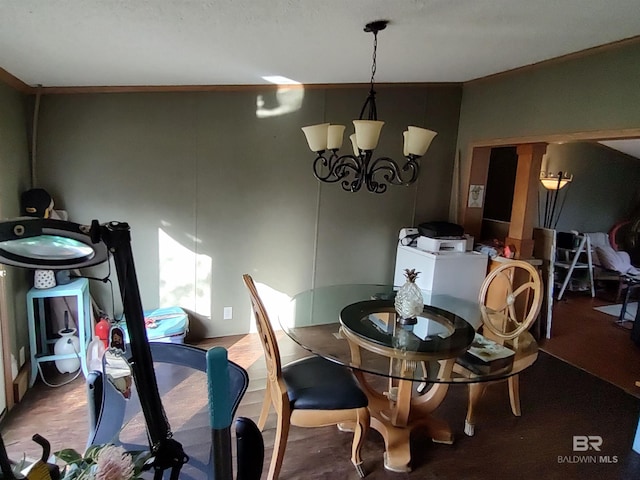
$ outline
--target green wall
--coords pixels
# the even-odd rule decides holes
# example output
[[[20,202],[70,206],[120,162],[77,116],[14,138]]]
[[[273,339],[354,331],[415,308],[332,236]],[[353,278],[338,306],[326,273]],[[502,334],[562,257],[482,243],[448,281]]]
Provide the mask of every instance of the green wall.
[[[422,163],[423,172],[417,184],[408,188],[395,188],[383,196],[345,193],[336,185],[319,184],[311,175],[312,156],[298,127],[325,120],[350,125],[366,94],[365,88],[308,89],[299,108],[281,115],[258,117],[255,110],[260,96],[268,108],[283,100],[271,90],[227,92],[50,95],[42,98],[38,142],[38,179],[52,193],[58,207],[67,209],[71,219],[78,222],[119,220],[130,223],[139,281],[145,307],[154,307],[165,301],[167,288],[175,298],[187,299],[189,305],[212,316],[201,325],[204,336],[242,333],[249,330],[249,306],[240,275],[246,272],[279,292],[289,295],[315,285],[348,282],[387,282],[392,276],[397,230],[404,226],[447,217],[454,157],[460,151],[462,184],[469,170],[469,144],[502,138],[527,137],[640,127],[640,44],[630,45],[464,85],[461,97],[460,87],[379,87],[379,115],[387,122],[378,153],[398,158],[402,131],[407,124],[419,124],[440,132]],[[11,168],[20,170],[12,181],[13,212],[17,212],[17,194],[28,186],[28,154],[21,97],[4,87],[1,94],[19,105],[19,113],[1,112],[2,119],[18,129],[19,153]],[[110,310],[110,287],[94,282],[91,287],[103,308]],[[160,238],[171,238],[184,252],[173,255],[160,248]],[[234,307],[234,320],[221,320],[224,306]]]
[[[553,135],[640,128],[640,41],[567,60],[498,76],[494,78],[473,82],[464,86],[459,127],[458,148],[461,152],[462,192],[466,191],[466,181],[470,167],[470,144],[502,139],[525,137],[543,137]],[[591,204],[586,202],[584,208],[590,208]],[[600,200],[593,198],[594,205]]]
[[[558,206],[564,201],[564,206],[558,221],[557,230],[562,231],[576,230],[580,232],[608,232],[617,222],[627,219],[639,207],[640,193],[640,160],[629,156],[596,143],[585,142],[552,144],[547,148],[548,162],[546,169],[554,173],[565,171],[573,174],[575,180],[558,194]]]
[[[29,152],[27,136],[27,123],[25,115],[25,98],[13,89],[0,82],[0,218],[10,218],[18,216],[20,212],[20,206],[19,201],[21,192],[30,188],[30,169]],[[26,310],[25,295],[27,288],[27,274],[25,270],[1,266],[6,272],[5,283],[7,304],[6,306],[9,319],[11,351],[18,360],[18,351],[21,346],[28,345],[28,333],[26,319]]]
[[[307,89],[300,108],[280,115],[260,117],[255,113],[259,95],[270,107],[282,100],[272,90],[224,92],[51,95],[43,97],[40,111],[37,170],[41,185],[52,193],[57,207],[66,209],[74,222],[123,220],[131,224],[134,255],[144,308],[162,306],[180,297],[182,306],[211,317],[193,326],[207,336],[243,333],[250,329],[250,304],[240,275],[250,272],[256,280],[288,296],[316,285],[353,282],[391,282],[399,228],[425,221],[447,217],[461,93],[461,87],[379,87],[377,112],[386,122],[377,154],[399,158],[405,125],[423,125],[439,133],[422,162],[423,174],[412,187],[393,187],[384,195],[346,193],[336,184],[320,184],[312,175],[313,156],[299,127],[324,121],[347,124],[346,136],[352,131],[351,120],[358,115],[366,93],[366,88]],[[111,289],[95,281],[91,288],[103,309],[111,310]],[[161,245],[161,238],[170,238],[181,252],[169,254]],[[222,320],[225,306],[233,306],[233,320]],[[108,274],[105,266],[93,270],[99,276]]]

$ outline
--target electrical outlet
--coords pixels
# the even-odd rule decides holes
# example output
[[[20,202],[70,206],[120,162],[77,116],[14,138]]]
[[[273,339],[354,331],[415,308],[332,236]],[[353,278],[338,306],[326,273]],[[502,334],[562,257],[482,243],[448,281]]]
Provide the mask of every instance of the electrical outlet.
[[[230,307],[224,307],[223,312],[223,319],[226,320],[231,320],[232,318],[232,307],[228,306]]]
[[[19,367],[22,367],[24,364],[26,360],[25,353],[25,348],[24,346],[20,348],[19,353]]]

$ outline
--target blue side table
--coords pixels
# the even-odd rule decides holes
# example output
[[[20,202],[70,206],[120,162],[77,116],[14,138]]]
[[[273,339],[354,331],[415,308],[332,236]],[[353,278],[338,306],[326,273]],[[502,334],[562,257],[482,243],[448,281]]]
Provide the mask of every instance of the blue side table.
[[[67,359],[77,358],[75,353],[54,355],[49,353],[48,345],[55,343],[56,339],[48,339],[45,318],[44,299],[56,297],[76,297],[78,306],[77,321],[79,344],[79,358],[83,374],[86,378],[88,374],[87,361],[87,347],[93,336],[93,327],[91,319],[91,307],[88,280],[84,278],[78,278],[67,284],[58,286],[48,289],[30,289],[26,297],[30,347],[31,368],[30,387],[34,384],[37,377],[39,363]],[[38,314],[39,324],[37,329],[34,305],[35,300],[38,304]],[[38,334],[40,340],[39,344],[42,351],[38,351]]]

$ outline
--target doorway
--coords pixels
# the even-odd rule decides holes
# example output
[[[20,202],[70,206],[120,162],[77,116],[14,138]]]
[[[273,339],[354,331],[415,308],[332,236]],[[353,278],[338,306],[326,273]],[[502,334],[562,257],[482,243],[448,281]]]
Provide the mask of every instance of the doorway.
[[[510,224],[518,158],[516,147],[496,147],[491,149],[486,185],[485,200],[480,236],[480,240],[498,239],[503,240],[508,236]]]

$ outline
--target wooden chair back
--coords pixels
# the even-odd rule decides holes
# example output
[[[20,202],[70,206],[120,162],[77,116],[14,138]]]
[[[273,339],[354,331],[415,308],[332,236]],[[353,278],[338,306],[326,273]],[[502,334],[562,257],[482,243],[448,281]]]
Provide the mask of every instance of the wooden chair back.
[[[517,260],[507,261],[491,271],[484,280],[480,290],[479,299],[483,322],[483,329],[487,330],[495,337],[500,340],[508,340],[516,338],[529,329],[538,316],[542,303],[542,284],[539,271],[528,262]]]
[[[264,350],[268,379],[271,384],[278,383],[282,376],[282,368],[280,355],[276,337],[274,332],[266,309],[259,295],[252,277],[247,274],[243,274],[243,280],[249,292],[253,311],[259,336]]]
[[[347,397],[356,398],[354,388],[362,395],[352,375],[348,375],[333,363],[324,361],[317,356],[313,356],[290,363],[284,368],[287,379],[293,381],[292,396],[304,397],[301,403],[316,407],[295,409],[295,403],[290,401],[286,382],[282,374],[282,367],[277,340],[264,305],[261,299],[251,276],[244,273],[243,280],[249,292],[253,311],[264,351],[268,376],[266,392],[258,424],[260,431],[264,428],[272,404],[277,414],[274,444],[267,480],[277,480],[282,465],[288,437],[290,425],[302,427],[320,427],[345,424],[354,429],[351,460],[359,476],[363,477],[361,450],[370,420],[366,396],[360,406],[348,401],[348,406],[341,408],[322,402],[327,398],[332,398],[330,391],[348,392]],[[302,379],[309,379],[314,383],[313,388],[297,389],[296,384]],[[326,396],[319,396],[317,392],[327,391]],[[306,389],[305,393],[299,392]]]

